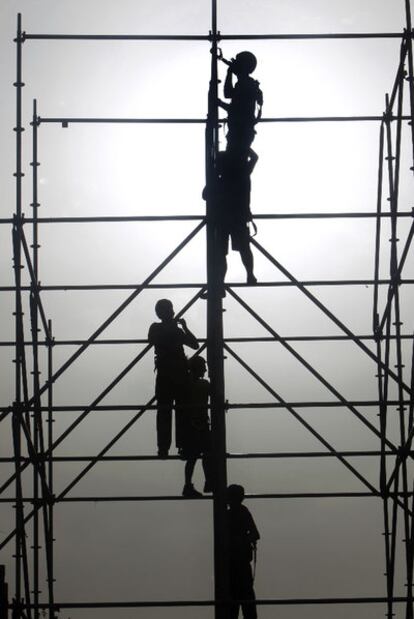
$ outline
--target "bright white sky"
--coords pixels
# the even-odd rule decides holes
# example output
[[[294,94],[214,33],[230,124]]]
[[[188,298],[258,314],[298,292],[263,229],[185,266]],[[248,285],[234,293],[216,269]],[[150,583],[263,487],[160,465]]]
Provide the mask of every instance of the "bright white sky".
[[[67,503],[56,508],[56,598],[63,601],[178,599],[205,599],[212,596],[212,518],[210,502]],[[39,127],[40,216],[203,214],[205,206],[200,196],[204,181],[204,130],[202,125],[71,125],[66,130],[56,123]],[[206,117],[210,55],[206,42],[25,42],[24,47],[24,97],[25,151],[24,211],[31,216],[30,138],[31,100],[36,97],[41,117]],[[385,595],[382,505],[374,499],[274,500],[247,500],[262,534],[256,584],[258,598]],[[252,209],[254,214],[376,210],[379,123],[323,124],[260,124],[254,147],[260,158],[252,179]],[[398,65],[399,41],[390,39],[352,41],[280,41],[222,42],[225,57],[247,48],[259,58],[255,76],[264,91],[264,117],[381,114]],[[23,12],[23,29],[30,33],[206,34],[210,27],[209,0],[70,0],[4,0],[0,6],[1,54],[1,217],[10,217],[14,210],[14,37],[17,11]],[[40,229],[40,278],[42,285],[140,283],[194,227],[194,222],[46,225]],[[373,278],[375,220],[258,221],[258,240],[298,279],[316,280]],[[404,27],[404,0],[221,0],[218,26],[222,33],[400,32]],[[230,460],[229,480],[244,484],[248,493],[339,491],[364,491],[364,487],[338,461],[324,459]],[[285,411],[244,409],[228,412],[228,449],[232,452],[322,451],[323,447]],[[180,495],[183,481],[182,462],[100,464],[73,490],[72,495]],[[376,366],[351,343],[299,343],[293,347],[349,400],[376,399]],[[235,289],[281,336],[341,334],[338,329],[294,288]],[[57,340],[88,337],[130,293],[123,291],[44,292],[43,300]],[[140,347],[100,345],[90,349],[55,385],[55,404],[88,405],[137,353]],[[234,344],[234,348],[287,401],[334,401],[334,397],[278,344]],[[345,408],[297,409],[337,450],[379,449],[379,441]],[[310,288],[313,293],[359,336],[372,332],[372,286]],[[92,455],[98,452],[132,416],[129,412],[94,412],[58,450],[59,454]],[[191,298],[193,290],[145,291],[102,337],[144,338],[153,319],[154,301],[169,295],[177,310]],[[107,404],[142,404],[153,395],[153,356],[149,354],[102,403]],[[161,283],[205,281],[205,246],[202,232],[155,281]],[[226,362],[227,397],[231,403],[272,402],[271,397],[229,357]],[[148,412],[110,453],[150,454],[155,452],[154,415]],[[267,335],[266,331],[230,298],[225,299],[226,336]],[[400,210],[412,209],[410,137],[404,128]],[[6,406],[13,398],[13,351],[1,348],[1,403]],[[120,619],[194,618],[193,610],[116,611]],[[10,229],[1,226],[2,265],[0,285],[12,285]],[[2,293],[1,339],[13,340],[13,296]],[[375,605],[334,609],[337,618],[372,619],[385,611]],[[188,324],[199,337],[205,337],[205,305],[200,301],[188,312]],[[260,255],[254,254],[259,282],[283,281],[283,276]],[[403,333],[412,332],[413,296],[406,285],[402,292]],[[56,493],[84,467],[80,464],[56,466]],[[351,462],[377,487],[379,461],[359,458]],[[245,276],[237,254],[230,255],[227,282],[244,282]],[[62,619],[109,618],[114,613],[100,611],[62,613]],[[300,612],[308,619],[331,618],[332,608],[303,607]],[[64,346],[54,348],[54,364],[57,369],[76,348]],[[388,228],[384,226],[381,276],[388,277]],[[56,417],[56,436],[76,417],[64,411]],[[2,536],[10,529],[13,512],[5,508],[0,526]],[[277,619],[294,619],[297,609],[278,608]],[[9,429],[2,431],[2,452],[11,453]],[[377,427],[376,409],[358,407]],[[260,618],[274,617],[277,611],[263,606]],[[402,222],[399,235],[403,243],[410,223]],[[408,382],[411,351],[404,346]],[[3,560],[11,572],[11,544]],[[212,617],[212,610],[196,611],[200,619]],[[402,576],[397,578],[396,594],[404,592]],[[407,261],[406,277],[413,277],[412,259]],[[197,468],[196,486],[203,483]],[[11,473],[5,465],[1,480]]]

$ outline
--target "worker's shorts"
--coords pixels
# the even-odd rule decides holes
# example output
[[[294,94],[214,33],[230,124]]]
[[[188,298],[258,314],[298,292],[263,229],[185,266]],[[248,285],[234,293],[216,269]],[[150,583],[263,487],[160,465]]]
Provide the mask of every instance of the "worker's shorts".
[[[243,221],[241,223],[237,222],[230,225],[223,224],[218,231],[218,237],[219,243],[226,255],[228,254],[229,237],[231,240],[231,247],[233,251],[241,251],[249,245],[250,238],[250,234],[247,222]]]

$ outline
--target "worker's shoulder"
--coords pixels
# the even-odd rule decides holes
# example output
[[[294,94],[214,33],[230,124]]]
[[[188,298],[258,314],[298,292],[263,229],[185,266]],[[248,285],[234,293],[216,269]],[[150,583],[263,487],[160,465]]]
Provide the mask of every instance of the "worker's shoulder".
[[[182,332],[175,323],[168,324],[161,322],[155,322],[150,325],[148,334],[150,338],[157,338],[170,337],[177,334]]]
[[[149,328],[149,333],[154,334],[160,331],[161,326],[162,328],[162,323],[156,322],[155,322],[151,324]]]

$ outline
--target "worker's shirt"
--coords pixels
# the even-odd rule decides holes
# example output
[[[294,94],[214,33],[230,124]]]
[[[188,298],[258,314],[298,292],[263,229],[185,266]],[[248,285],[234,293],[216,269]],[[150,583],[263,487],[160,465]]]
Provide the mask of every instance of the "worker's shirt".
[[[193,341],[174,321],[151,324],[148,334],[149,343],[153,345],[155,350],[155,365],[158,373],[167,375],[174,374],[180,374],[187,371],[187,360],[185,355],[183,346],[186,345],[192,346]]]
[[[228,521],[229,543],[230,559],[233,561],[252,561],[252,545],[261,537],[250,512],[243,504],[228,509],[227,514]]]

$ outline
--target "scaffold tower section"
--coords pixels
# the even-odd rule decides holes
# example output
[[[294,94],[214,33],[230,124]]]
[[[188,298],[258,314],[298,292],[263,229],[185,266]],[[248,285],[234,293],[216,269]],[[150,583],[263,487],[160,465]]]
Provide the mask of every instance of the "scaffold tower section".
[[[18,15],[16,41],[16,127],[15,213],[0,223],[10,228],[12,235],[14,286],[0,288],[1,295],[14,295],[15,340],[0,343],[14,348],[14,400],[0,412],[0,423],[10,428],[13,456],[1,458],[2,465],[14,468],[2,484],[0,502],[14,507],[14,526],[0,539],[0,548],[13,556],[14,574],[0,566],[0,619],[55,618],[66,612],[151,608],[207,608],[218,619],[229,618],[230,593],[227,497],[229,467],[240,461],[273,461],[275,467],[287,459],[308,463],[317,459],[336,463],[358,483],[359,491],[269,492],[246,494],[250,501],[375,500],[384,526],[378,541],[385,559],[383,595],[305,597],[268,597],[255,600],[259,610],[268,607],[339,606],[380,607],[382,614],[413,619],[414,501],[413,451],[414,425],[414,337],[407,321],[407,292],[414,283],[406,274],[414,235],[413,208],[400,196],[401,178],[414,170],[414,85],[413,34],[410,1],[404,0],[406,20],[402,33],[232,35],[220,32],[217,14],[218,0],[211,0],[211,29],[206,35],[126,35],[46,34],[25,32]],[[394,81],[385,97],[383,115],[355,116],[262,117],[257,130],[264,133],[270,124],[374,123],[378,128],[378,162],[376,212],[316,212],[256,214],[255,223],[344,221],[371,222],[375,225],[373,278],[304,280],[285,265],[276,247],[266,247],[259,236],[249,239],[254,252],[280,279],[257,283],[253,291],[264,298],[269,290],[291,289],[333,328],[324,334],[282,334],[246,294],[247,284],[221,281],[216,225],[217,198],[207,190],[205,215],[161,215],[44,216],[40,214],[39,153],[43,130],[84,125],[194,125],[205,130],[205,187],[214,185],[225,122],[220,111],[219,47],[230,41],[292,41],[376,38],[394,38],[401,43]],[[76,503],[156,506],[161,501],[182,501],[179,495],[119,495],[114,487],[109,495],[72,493],[97,465],[134,462],[139,466],[157,466],[158,456],[122,452],[122,443],[146,413],[156,411],[156,395],[130,405],[107,400],[128,376],[148,360],[152,347],[146,338],[112,336],[111,328],[147,291],[163,294],[170,290],[185,290],[189,295],[175,315],[179,319],[196,308],[206,316],[200,352],[206,352],[210,384],[210,412],[216,485],[212,496],[214,593],[211,599],[143,599],[133,590],[128,599],[88,601],[59,599],[56,593],[56,561],[58,557],[57,511]],[[61,39],[76,46],[79,41],[182,41],[199,41],[206,46],[210,69],[205,118],[127,118],[42,116],[37,100],[32,101],[30,175],[25,171],[23,50],[39,41],[48,41],[51,46]],[[44,225],[143,225],[147,222],[185,224],[186,233],[172,251],[165,252],[140,284],[42,284],[41,239]],[[321,449],[256,452],[231,452],[227,439],[230,416],[246,408],[253,414],[270,409],[288,416]],[[56,405],[55,392],[61,379],[79,365],[89,351],[103,343],[115,347],[134,345],[140,349],[88,404]],[[49,316],[45,296],[48,292],[78,292],[119,291],[126,296],[86,337],[63,338]],[[347,397],[297,343],[344,342],[360,353],[376,380],[377,398],[369,400]],[[273,374],[262,372],[239,348],[252,343],[277,348],[329,395],[330,400],[290,400]],[[358,333],[317,292],[333,286],[346,290],[353,286],[372,287],[372,333]],[[331,438],[307,418],[306,410],[343,409],[371,438],[377,449],[340,450]],[[125,415],[128,420],[94,455],[69,454],[63,449],[98,410]],[[160,284],[157,279],[193,241],[206,247],[206,280]],[[243,402],[232,401],[228,396],[227,375],[231,363],[241,380],[253,385],[269,399]],[[243,313],[262,335],[227,336],[232,311]],[[63,463],[79,463],[75,475],[57,484],[57,469]],[[26,172],[31,182],[30,217],[23,209],[23,178]],[[376,463],[376,482],[360,465],[362,460]],[[65,412],[69,420],[59,434],[55,429],[56,419]],[[403,155],[404,139],[409,132],[410,171]],[[168,464],[180,460],[177,455],[168,457]],[[75,350],[62,357],[66,345]],[[388,276],[383,276],[386,261]]]

